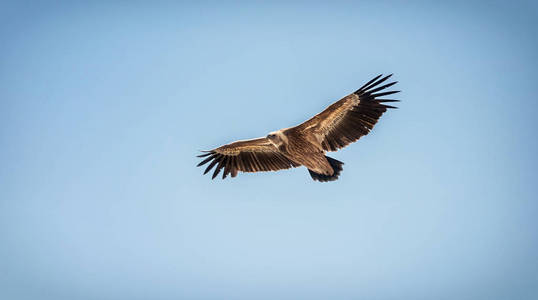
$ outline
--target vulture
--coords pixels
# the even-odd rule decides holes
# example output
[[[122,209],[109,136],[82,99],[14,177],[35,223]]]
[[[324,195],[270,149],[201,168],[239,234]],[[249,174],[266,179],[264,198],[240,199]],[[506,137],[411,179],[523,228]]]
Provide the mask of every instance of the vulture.
[[[369,133],[382,115],[388,109],[397,108],[384,103],[398,102],[399,100],[381,98],[400,92],[385,90],[398,82],[385,83],[393,74],[383,77],[379,75],[369,81],[357,90],[329,106],[325,110],[299,125],[271,132],[267,136],[254,139],[236,141],[205,152],[197,157],[204,158],[197,167],[209,163],[203,174],[205,174],[215,168],[212,176],[213,180],[222,169],[222,179],[230,175],[235,178],[239,171],[246,172],[275,171],[294,167],[305,166],[308,170],[313,180],[322,182],[333,181],[339,178],[344,163],[325,155],[325,151],[336,151],[356,141]]]

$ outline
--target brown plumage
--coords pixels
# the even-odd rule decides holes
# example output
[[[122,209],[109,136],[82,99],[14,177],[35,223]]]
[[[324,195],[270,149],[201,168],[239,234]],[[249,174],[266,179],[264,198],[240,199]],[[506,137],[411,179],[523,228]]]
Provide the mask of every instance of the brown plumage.
[[[393,94],[400,91],[380,92],[398,82],[380,85],[393,75],[382,77],[378,76],[369,81],[358,90],[329,106],[325,110],[298,126],[279,130],[271,133],[265,137],[249,140],[238,141],[216,148],[198,156],[205,159],[197,165],[201,166],[210,162],[204,173],[205,174],[215,167],[212,178],[214,178],[223,170],[222,179],[229,174],[233,177],[237,176],[239,171],[246,172],[273,171],[305,165],[308,169],[312,179],[323,182],[336,180],[341,173],[343,162],[325,156],[325,151],[336,151],[359,139],[370,132],[381,116],[389,108],[397,108],[383,103],[400,101],[391,99],[381,99],[381,97]]]

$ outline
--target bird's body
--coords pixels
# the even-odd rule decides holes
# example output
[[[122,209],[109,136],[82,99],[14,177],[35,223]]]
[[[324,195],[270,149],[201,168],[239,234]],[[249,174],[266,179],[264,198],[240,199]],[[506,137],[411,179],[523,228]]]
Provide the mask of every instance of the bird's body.
[[[300,125],[272,132],[265,137],[249,140],[237,141],[206,152],[198,157],[207,157],[198,166],[211,162],[203,174],[208,172],[216,165],[213,177],[214,179],[223,168],[223,180],[229,173],[234,178],[239,171],[247,172],[272,171],[305,165],[314,180],[323,181],[332,181],[337,179],[342,169],[343,162],[325,156],[325,151],[335,151],[346,146],[369,133],[381,115],[389,108],[395,108],[382,103],[399,101],[390,99],[383,99],[377,98],[395,93],[399,91],[378,92],[395,84],[395,82],[376,87],[392,75],[379,79],[381,75],[371,80],[358,90],[336,102],[320,113]]]
[[[318,140],[312,134],[306,134],[295,127],[278,131],[281,134],[286,137],[284,145],[278,149],[289,159],[301,165],[303,165],[314,172],[326,175],[333,175],[333,170],[325,157],[324,153]]]

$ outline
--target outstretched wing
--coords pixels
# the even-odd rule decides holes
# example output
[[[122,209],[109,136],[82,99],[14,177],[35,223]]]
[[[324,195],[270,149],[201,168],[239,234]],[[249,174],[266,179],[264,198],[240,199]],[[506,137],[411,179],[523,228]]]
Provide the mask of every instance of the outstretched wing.
[[[389,108],[397,108],[383,103],[389,102],[397,102],[400,100],[386,99],[381,99],[381,97],[399,92],[400,91],[392,91],[380,92],[398,82],[393,82],[380,86],[378,86],[392,76],[392,74],[379,79],[382,75],[377,76],[353,93],[332,104],[323,111],[307,121],[293,128],[309,134],[314,134],[318,139],[323,149],[327,151],[335,151],[346,146],[351,143],[356,141],[361,137],[369,133],[383,113]]]
[[[224,169],[222,178],[224,179],[229,173],[233,177],[237,176],[238,171],[248,172],[273,171],[300,166],[286,157],[266,138],[258,138],[256,139],[239,141],[228,144],[209,151],[205,151],[206,153],[197,157],[207,157],[197,165],[201,166],[211,161],[211,162],[205,170],[204,174],[208,173],[216,164],[216,168],[212,176],[213,180],[219,173],[221,169]]]

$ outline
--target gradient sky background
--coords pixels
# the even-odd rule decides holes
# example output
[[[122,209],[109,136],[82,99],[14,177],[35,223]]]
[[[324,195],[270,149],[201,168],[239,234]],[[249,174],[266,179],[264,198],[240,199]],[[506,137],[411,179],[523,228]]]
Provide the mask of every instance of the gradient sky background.
[[[222,3],[188,4],[69,3],[63,4],[1,2],[0,14],[0,299],[538,299],[537,128],[538,6],[530,2],[393,3],[374,1],[357,4]],[[395,73],[401,108],[385,114],[371,135],[331,156],[346,163],[339,181],[324,184],[312,181],[304,168],[271,173],[243,174],[232,180],[212,180],[197,167],[197,151],[239,139],[261,137],[270,131],[300,123],[380,73]]]

